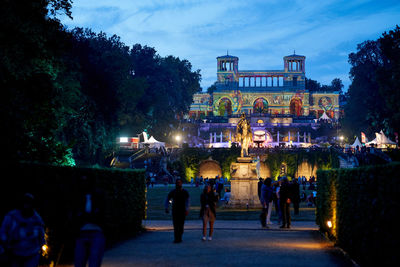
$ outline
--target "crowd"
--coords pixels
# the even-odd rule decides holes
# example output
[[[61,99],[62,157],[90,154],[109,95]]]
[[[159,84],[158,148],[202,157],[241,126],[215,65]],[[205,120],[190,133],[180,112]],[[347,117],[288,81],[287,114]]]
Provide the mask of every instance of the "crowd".
[[[21,198],[16,209],[12,210],[5,215],[0,230],[0,266],[25,267],[38,267],[41,254],[45,252],[47,247],[45,237],[45,228],[44,223],[41,217],[35,209],[35,198],[31,193],[26,193]],[[101,265],[102,260],[105,248],[105,237],[103,231],[104,227],[105,209],[105,194],[95,186],[94,180],[86,176],[82,176],[79,180],[78,188],[81,189],[77,192],[73,206],[73,211],[67,223],[70,227],[74,236],[75,240],[74,267],[84,267],[88,262],[90,266],[97,267]]]

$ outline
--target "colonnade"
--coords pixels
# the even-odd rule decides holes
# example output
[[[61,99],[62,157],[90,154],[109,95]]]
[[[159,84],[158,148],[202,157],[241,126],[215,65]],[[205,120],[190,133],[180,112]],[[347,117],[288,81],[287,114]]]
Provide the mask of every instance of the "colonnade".
[[[287,60],[287,65],[288,71],[303,71],[304,73],[304,61],[300,60]]]
[[[311,143],[311,133],[308,133],[304,132],[302,136],[299,131],[298,133],[294,133],[295,139],[297,136],[297,143],[303,142],[306,143]],[[278,143],[282,141],[283,142],[284,142],[283,139],[286,137],[288,137],[288,142],[290,142],[292,138],[291,132],[290,131],[285,135],[286,134],[281,135],[281,134],[278,130],[276,140],[273,140],[273,137],[271,136],[272,139],[271,142],[275,142]],[[223,141],[223,134],[221,131],[218,137],[216,132],[212,133],[210,133],[210,143],[217,143],[217,137],[219,138],[219,142],[222,143]],[[229,140],[232,141],[232,135],[230,131],[229,134]]]
[[[284,83],[284,76],[278,75],[274,76],[243,76],[239,78],[239,87],[283,87]]]

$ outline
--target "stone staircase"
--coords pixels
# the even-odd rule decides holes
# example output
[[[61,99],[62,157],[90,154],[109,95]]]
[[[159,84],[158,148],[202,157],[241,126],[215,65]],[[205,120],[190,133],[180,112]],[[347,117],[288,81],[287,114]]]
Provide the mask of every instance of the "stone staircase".
[[[358,167],[358,162],[356,157],[352,156],[350,156],[347,160],[347,157],[345,157],[339,156],[340,169],[341,168],[353,168]]]

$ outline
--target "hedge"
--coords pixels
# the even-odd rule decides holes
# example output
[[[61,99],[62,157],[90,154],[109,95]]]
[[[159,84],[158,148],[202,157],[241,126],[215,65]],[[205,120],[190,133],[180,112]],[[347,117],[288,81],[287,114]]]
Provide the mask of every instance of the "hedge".
[[[83,175],[94,177],[98,188],[104,191],[106,195],[106,205],[105,232],[108,247],[118,242],[133,236],[142,230],[141,223],[145,215],[146,203],[146,191],[144,170],[123,170],[91,168],[66,167],[22,163],[12,166],[3,166],[0,190],[0,220],[9,210],[14,209],[18,198],[25,192],[31,192],[35,197],[37,210],[45,222],[50,251],[48,260],[56,261],[62,254],[62,260],[68,261],[72,258],[73,244],[74,246],[72,223],[69,219],[72,212],[72,204],[78,190],[78,179]]]
[[[367,266],[372,265],[381,266],[392,265],[400,260],[400,254],[398,250],[400,246],[400,228],[396,218],[400,211],[400,182],[399,178],[400,168],[400,162],[388,164],[351,169],[336,169],[317,172],[318,181],[317,196],[317,212],[316,221],[322,231],[361,265]],[[327,221],[332,221],[332,228],[328,228]]]

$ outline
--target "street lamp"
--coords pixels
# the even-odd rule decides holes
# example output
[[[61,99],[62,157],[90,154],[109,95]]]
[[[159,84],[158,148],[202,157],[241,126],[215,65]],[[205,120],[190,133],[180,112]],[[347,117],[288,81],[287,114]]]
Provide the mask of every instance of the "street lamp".
[[[339,138],[340,142],[340,145],[341,147],[344,139],[344,136],[340,136]]]
[[[180,143],[182,139],[182,136],[181,135],[177,135],[176,134],[175,139],[177,143],[178,147],[180,147]]]

